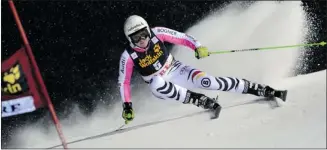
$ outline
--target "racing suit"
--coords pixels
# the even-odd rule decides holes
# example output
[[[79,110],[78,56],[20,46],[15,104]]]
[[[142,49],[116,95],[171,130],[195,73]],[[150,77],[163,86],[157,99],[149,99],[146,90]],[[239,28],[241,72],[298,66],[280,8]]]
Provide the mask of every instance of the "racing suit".
[[[130,83],[132,74],[135,68],[139,72],[142,77],[149,85],[150,89],[155,96],[161,99],[174,100],[184,103],[188,102],[191,94],[188,88],[192,87],[213,90],[217,90],[241,93],[246,93],[251,83],[246,80],[233,77],[215,77],[208,74],[207,73],[174,59],[172,55],[165,46],[164,42],[186,46],[194,51],[202,45],[192,36],[164,27],[155,27],[151,29],[151,34],[149,48],[146,50],[131,45],[125,49],[120,58],[119,71],[119,78],[120,92],[123,102],[131,102],[131,90]]]

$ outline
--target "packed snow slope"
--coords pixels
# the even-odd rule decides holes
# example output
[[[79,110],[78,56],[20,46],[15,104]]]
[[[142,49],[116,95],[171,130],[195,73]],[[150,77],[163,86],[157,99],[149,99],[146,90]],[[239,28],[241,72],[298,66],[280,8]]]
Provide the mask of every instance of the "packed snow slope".
[[[271,109],[269,104],[265,102],[240,105],[235,104],[225,105],[218,120],[209,120],[207,114],[201,114],[147,126],[114,135],[72,144],[68,147],[75,148],[150,148],[326,148],[326,70],[320,72],[308,75],[301,76],[283,80],[279,85],[289,90],[288,102],[282,106],[274,109]]]
[[[219,119],[210,121],[208,114],[193,114],[202,110],[192,105],[184,105],[174,101],[165,101],[156,99],[144,84],[144,89],[131,93],[136,114],[135,120],[125,127],[126,129],[119,132],[111,132],[124,123],[121,117],[121,106],[119,102],[113,110],[100,109],[90,118],[83,117],[78,112],[62,122],[64,132],[70,148],[326,148],[326,70],[320,72],[295,77],[291,74],[294,68],[296,60],[300,57],[301,48],[279,50],[248,52],[214,55],[200,60],[194,59],[194,54],[190,49],[180,46],[174,46],[173,51],[177,59],[215,76],[229,76],[243,78],[253,81],[271,85],[276,88],[289,90],[287,103],[279,102],[282,106],[274,109],[270,107],[269,103],[260,101],[254,102],[257,98],[253,96],[223,92],[194,89],[195,91],[202,92],[214,97],[219,93],[220,95],[219,101],[224,108]],[[306,26],[307,20],[300,2],[294,1],[280,2],[262,1],[246,7],[239,2],[235,2],[211,14],[191,27],[187,32],[195,37],[212,51],[230,49],[240,49],[271,46],[290,45],[303,43],[305,36],[309,33]],[[49,129],[42,128],[42,124],[35,123],[29,127],[23,128],[17,136],[15,148],[48,148],[60,143],[56,132],[53,127]],[[105,133],[103,136],[96,136]]]

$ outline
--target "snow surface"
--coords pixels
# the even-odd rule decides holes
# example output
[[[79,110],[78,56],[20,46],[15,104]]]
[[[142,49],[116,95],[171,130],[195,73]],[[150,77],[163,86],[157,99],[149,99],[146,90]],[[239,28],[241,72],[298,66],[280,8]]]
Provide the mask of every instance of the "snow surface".
[[[289,89],[287,103],[279,102],[281,106],[272,110],[268,102],[253,102],[259,98],[253,96],[231,93],[219,92],[221,104],[224,108],[221,113],[220,118],[216,120],[209,120],[208,114],[198,114],[203,110],[191,105],[183,105],[175,101],[168,101],[158,100],[152,96],[148,89],[144,88],[140,93],[133,92],[133,98],[136,114],[135,120],[118,132],[112,132],[124,123],[121,117],[121,105],[118,103],[114,110],[99,109],[91,118],[86,118],[77,112],[68,119],[62,122],[64,132],[68,142],[74,142],[67,146],[73,148],[326,148],[326,70],[306,75],[292,76],[293,69],[302,49],[298,48],[257,52],[250,52],[214,55],[198,61],[189,49],[177,45],[173,50],[176,57],[184,62],[216,76],[230,76],[243,78],[270,85],[276,88]],[[190,28],[187,32],[193,35],[204,45],[208,46],[210,50],[229,49],[243,49],[248,48],[297,44],[303,42],[305,36],[308,32],[305,25],[307,24],[304,12],[298,1],[276,2],[262,1],[254,4],[250,7],[242,7],[241,2],[235,2],[213,13]],[[16,139],[15,148],[48,148],[60,144],[56,131],[52,128],[48,130],[42,127],[42,124],[37,123],[23,129]],[[217,91],[194,90],[205,93],[211,96],[216,96]]]

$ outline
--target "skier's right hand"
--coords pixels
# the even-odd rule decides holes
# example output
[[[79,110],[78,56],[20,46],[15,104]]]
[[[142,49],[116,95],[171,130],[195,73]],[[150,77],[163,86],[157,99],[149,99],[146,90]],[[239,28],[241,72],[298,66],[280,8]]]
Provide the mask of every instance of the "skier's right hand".
[[[122,116],[125,121],[125,125],[126,124],[128,123],[134,119],[134,112],[132,106],[132,102],[124,102],[123,105],[123,111]]]

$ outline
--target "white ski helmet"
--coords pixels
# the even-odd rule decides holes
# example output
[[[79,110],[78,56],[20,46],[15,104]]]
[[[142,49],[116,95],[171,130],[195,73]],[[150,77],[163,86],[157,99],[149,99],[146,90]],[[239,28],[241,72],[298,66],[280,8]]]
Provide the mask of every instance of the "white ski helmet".
[[[124,33],[126,37],[130,43],[133,43],[130,37],[128,36],[144,28],[147,28],[147,32],[148,30],[150,37],[151,35],[150,28],[146,20],[141,17],[137,15],[131,15],[133,16],[129,16],[126,20],[124,24]]]

